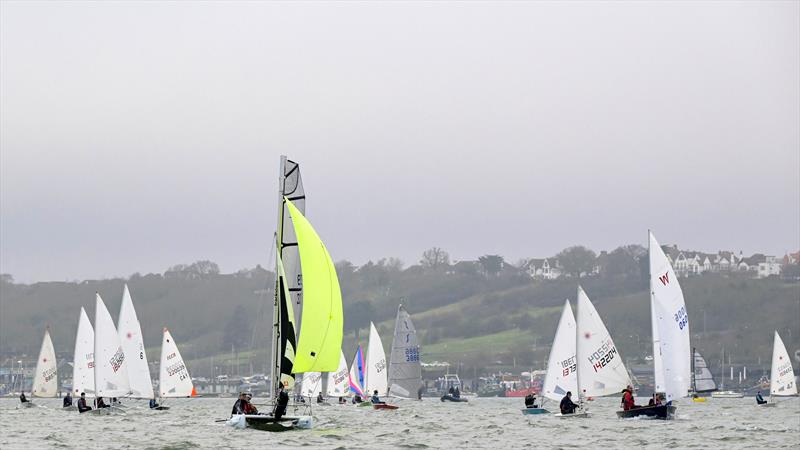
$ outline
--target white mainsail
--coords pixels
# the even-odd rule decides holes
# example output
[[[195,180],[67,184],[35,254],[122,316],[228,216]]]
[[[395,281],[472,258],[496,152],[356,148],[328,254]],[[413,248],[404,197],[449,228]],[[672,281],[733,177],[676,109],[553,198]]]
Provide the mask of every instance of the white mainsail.
[[[159,394],[161,398],[191,397],[196,395],[192,380],[182,358],[177,346],[168,329],[164,328],[163,333],[159,373]]]
[[[560,318],[549,356],[546,376],[543,388],[544,395],[551,400],[560,401],[568,391],[578,392],[577,379],[576,346],[576,322],[569,301],[567,300]]]
[[[366,390],[365,394],[371,396],[377,389],[378,395],[386,395],[388,390],[387,367],[385,353],[381,339],[372,321],[370,324],[370,333],[366,361],[367,370],[365,378]]]
[[[122,397],[130,394],[129,378],[128,378],[126,357],[122,348],[117,331],[112,318],[99,294],[96,294],[94,349],[95,361],[94,367],[95,393],[97,397]]]
[[[340,357],[339,369],[335,372],[329,372],[327,376],[327,385],[326,394],[330,397],[341,397],[347,395],[349,389],[348,384],[348,367],[343,352],[341,352]]]
[[[622,359],[610,335],[603,322],[584,290],[579,285],[577,296],[577,338],[576,349],[579,390],[581,397],[595,397],[616,394],[632,383]]]
[[[656,392],[664,392],[668,401],[687,396],[691,383],[691,353],[688,317],[683,293],[672,266],[652,233],[649,233],[649,251],[651,302],[651,317],[653,321],[653,337],[656,384]]]
[[[388,374],[389,394],[394,396],[406,398],[418,398],[419,392],[422,385],[421,367],[418,342],[415,328],[407,311],[400,305],[397,313]]]
[[[322,390],[322,374],[319,372],[307,372],[303,374],[301,388],[301,395],[305,397],[313,398],[317,397]]]
[[[141,329],[127,284],[125,284],[118,322],[119,336],[124,354],[125,354],[131,392],[130,396],[136,398],[154,398],[154,394],[148,362],[145,351]]]
[[[694,367],[693,376],[694,384],[693,389],[695,393],[708,392],[716,390],[717,387],[712,374],[708,367],[706,362],[700,353],[695,350],[693,355],[694,361]]]
[[[782,340],[777,331],[775,331],[774,338],[770,382],[770,396],[790,396],[798,394],[794,373],[790,357]]]
[[[36,370],[32,388],[32,395],[36,397],[56,397],[58,388],[57,377],[57,364],[54,349],[48,328],[45,332],[41,348],[37,362]]]
[[[75,343],[73,366],[73,381],[72,392],[74,396],[78,396],[83,393],[90,397],[94,396],[95,383],[94,380],[94,331],[90,321],[83,307],[81,307],[78,326]]]

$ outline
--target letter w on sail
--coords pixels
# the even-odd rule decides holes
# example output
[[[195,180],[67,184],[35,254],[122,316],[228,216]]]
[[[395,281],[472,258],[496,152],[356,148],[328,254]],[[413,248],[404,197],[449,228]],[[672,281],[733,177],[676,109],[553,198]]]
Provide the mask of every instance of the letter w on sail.
[[[663,283],[662,284],[666,286],[668,284],[669,284],[668,272],[666,272],[663,276],[659,276],[659,280]]]

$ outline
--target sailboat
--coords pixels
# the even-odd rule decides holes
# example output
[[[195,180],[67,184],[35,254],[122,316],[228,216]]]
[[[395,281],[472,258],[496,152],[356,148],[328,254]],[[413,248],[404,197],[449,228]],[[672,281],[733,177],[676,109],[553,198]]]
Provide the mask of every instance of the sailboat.
[[[88,397],[94,397],[95,392],[94,369],[94,330],[90,321],[83,307],[81,307],[76,337],[74,350],[72,386],[72,396],[79,397],[83,392]]]
[[[725,390],[724,384],[725,378],[725,350],[723,347],[722,352],[722,373],[720,390],[712,392],[711,397],[717,399],[724,398],[722,399],[742,398],[744,397],[744,393],[740,391],[729,390]],[[731,369],[731,380],[733,376],[733,369]]]
[[[422,386],[420,354],[416,331],[408,313],[401,304],[398,308],[392,345],[388,375],[389,395],[409,399],[420,399]]]
[[[387,394],[388,390],[387,367],[385,353],[381,339],[374,324],[371,321],[366,360],[366,377],[365,381],[366,387],[366,394],[370,396],[377,391],[379,396],[383,396]]]
[[[339,364],[343,332],[343,318],[341,292],[334,264],[325,246],[310,223],[305,217],[305,194],[298,164],[282,156],[279,177],[279,201],[276,240],[276,278],[274,304],[271,377],[273,385],[270,396],[272,402],[276,401],[278,383],[288,390],[293,389],[295,374],[300,373],[337,371]],[[273,415],[233,415],[227,424],[238,427],[249,427],[270,431],[280,431],[293,428],[312,428],[312,416],[284,416],[276,419]],[[294,334],[297,322],[292,302],[301,308],[299,335]]]
[[[163,328],[163,334],[159,372],[159,395],[160,399],[171,398],[180,398],[193,397],[197,395],[190,375],[177,346],[171,334],[167,328]],[[170,409],[167,406],[161,405],[153,409],[162,410]]]
[[[348,381],[348,368],[344,354],[340,349],[340,355],[339,366],[336,372],[328,372],[326,394],[328,397],[341,398],[345,396],[349,390]]]
[[[53,344],[50,336],[48,327],[45,332],[37,363],[35,374],[32,387],[32,397],[36,397],[49,398],[56,397],[58,389],[57,374],[57,363]],[[30,401],[21,404],[22,407],[31,407],[36,406]]]
[[[121,346],[126,357],[127,368],[129,380],[130,393],[129,397],[141,399],[154,399],[153,387],[140,324],[137,316],[127,284],[124,284],[123,294],[118,323],[118,332]]]
[[[691,353],[688,317],[684,297],[676,275],[669,261],[652,233],[649,231],[649,260],[651,323],[652,328],[655,393],[664,395],[665,405],[647,406],[617,412],[618,417],[623,418],[646,416],[662,419],[674,418],[676,408],[672,402],[688,395],[691,382]]]
[[[363,399],[365,398],[365,382],[364,371],[365,365],[363,351],[362,347],[359,345],[354,356],[349,373],[348,380],[350,391]]]
[[[791,360],[784,344],[776,329],[774,336],[773,351],[771,367],[770,384],[770,401],[759,406],[774,406],[778,403],[773,402],[773,397],[778,396],[796,396],[798,393],[794,372]]]
[[[548,360],[547,371],[542,389],[546,398],[554,401],[560,402],[567,392],[578,392],[576,350],[576,322],[569,301],[566,300],[556,331]],[[529,415],[547,414],[551,412],[541,407],[522,408],[522,414]]]
[[[309,402],[316,401],[317,396],[322,392],[322,376],[321,372],[308,372],[303,374],[301,386],[301,394],[303,397],[307,397]]]
[[[576,346],[577,369],[576,374],[580,405],[585,399],[618,394],[631,383],[628,372],[611,336],[589,298],[583,289],[579,285],[577,293]],[[584,410],[581,414],[589,414]],[[574,416],[579,413],[564,416]]]
[[[706,402],[706,397],[700,396],[697,394],[712,392],[716,390],[716,384],[704,358],[702,356],[696,349],[693,349],[692,368],[692,398],[693,402]]]
[[[117,330],[109,313],[99,293],[96,296],[94,350],[95,362],[94,366],[95,394],[97,398],[102,397],[112,398],[130,395],[130,389],[126,357],[121,344]],[[109,413],[102,410],[117,411],[116,407],[92,410],[94,414]]]

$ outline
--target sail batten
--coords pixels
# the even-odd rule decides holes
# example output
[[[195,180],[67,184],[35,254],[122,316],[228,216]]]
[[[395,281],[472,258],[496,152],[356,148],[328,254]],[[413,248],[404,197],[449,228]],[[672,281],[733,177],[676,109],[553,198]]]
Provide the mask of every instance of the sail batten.
[[[50,336],[49,329],[46,328],[37,363],[32,389],[32,395],[36,397],[56,397],[58,388],[57,377],[57,365],[55,353],[52,341]]]
[[[406,398],[418,398],[420,389],[422,385],[420,354],[416,331],[409,314],[402,305],[399,305],[396,320],[391,352],[388,376],[389,394],[394,396]]]

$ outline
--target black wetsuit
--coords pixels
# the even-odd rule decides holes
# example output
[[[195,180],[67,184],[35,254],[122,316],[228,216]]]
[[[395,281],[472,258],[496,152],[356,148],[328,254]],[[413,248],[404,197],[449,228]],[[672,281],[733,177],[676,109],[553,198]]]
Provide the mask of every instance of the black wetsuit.
[[[285,415],[287,407],[289,400],[289,395],[284,391],[280,391],[278,395],[276,404],[274,412],[274,416],[276,420],[280,419]]]
[[[525,404],[526,408],[535,408],[535,397],[530,394],[525,397]]]
[[[158,407],[159,406],[155,399],[150,399],[149,404],[150,409],[154,409]]]
[[[763,399],[762,395],[759,392],[756,397],[757,404],[763,404],[767,403],[767,401]]]
[[[453,397],[454,396],[456,398],[460,398],[460,391],[458,387],[456,387],[454,391]]]
[[[25,392],[21,393],[19,398],[21,403],[25,403],[29,402],[29,401],[26,397],[24,393]]]
[[[562,414],[570,414],[574,413],[578,406],[577,404],[573,403],[569,397],[565,396],[560,403],[560,410]]]
[[[87,405],[86,402],[85,398],[80,398],[77,403],[78,411],[81,413],[92,410],[92,408]]]
[[[231,415],[236,415],[245,414],[244,407],[244,401],[241,399],[237,399],[232,409]]]
[[[63,407],[69,407],[73,405],[73,400],[71,396],[69,395],[67,395],[63,400]]]
[[[105,404],[105,403],[101,397],[98,397],[96,401],[96,406],[99,410],[101,408],[106,408],[110,407],[109,405]]]

